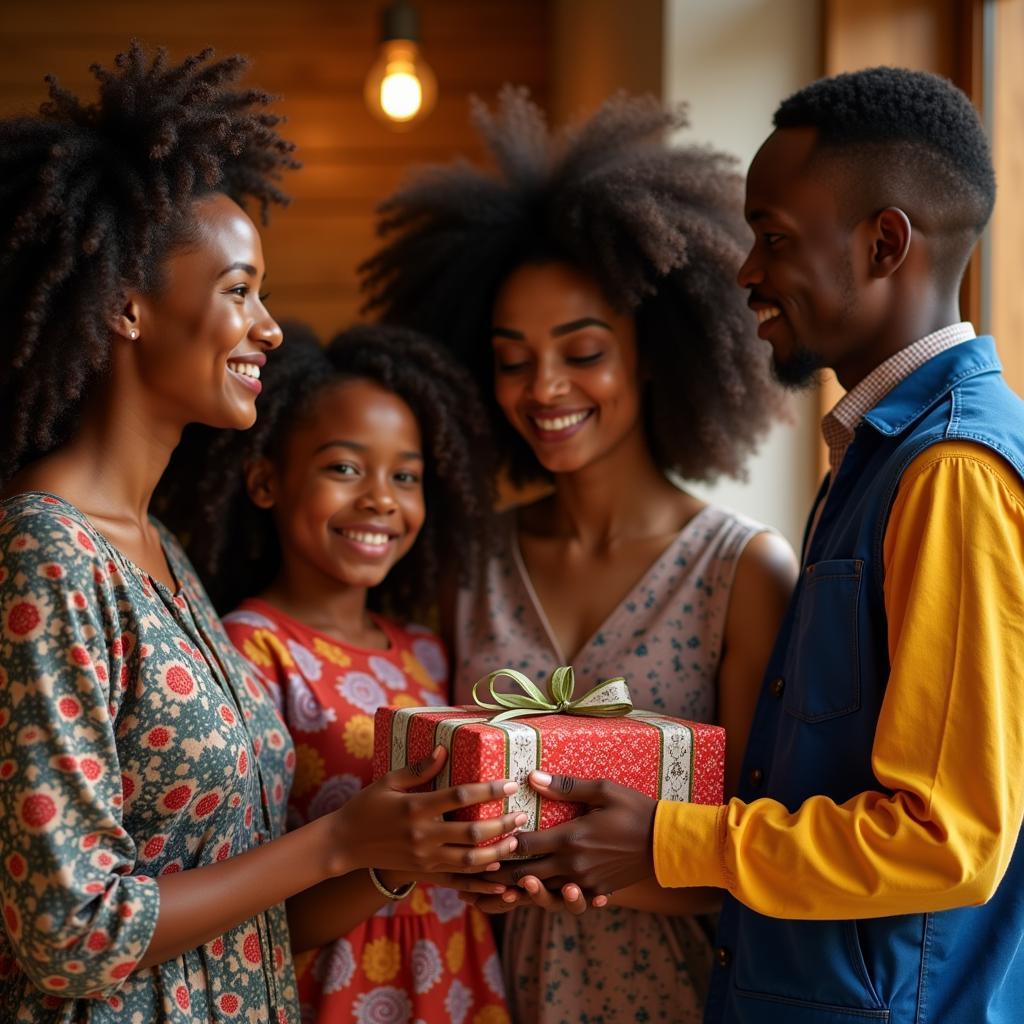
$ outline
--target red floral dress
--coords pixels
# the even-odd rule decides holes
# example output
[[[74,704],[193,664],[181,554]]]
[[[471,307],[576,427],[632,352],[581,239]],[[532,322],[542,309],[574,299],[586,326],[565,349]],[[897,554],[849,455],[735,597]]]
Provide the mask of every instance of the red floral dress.
[[[364,649],[341,643],[302,624],[259,599],[249,599],[224,620],[229,637],[257,671],[278,704],[296,746],[296,769],[288,809],[289,827],[296,827],[335,809],[372,780],[373,714],[382,705],[416,706],[448,704],[448,666],[442,645],[430,631],[375,616],[374,621],[390,641],[387,650]],[[452,890],[420,885],[408,900],[389,904],[347,936],[320,950],[295,957],[303,1023],[405,1024],[450,1021],[454,1024],[508,1024],[502,974],[489,925],[480,912],[463,904]]]

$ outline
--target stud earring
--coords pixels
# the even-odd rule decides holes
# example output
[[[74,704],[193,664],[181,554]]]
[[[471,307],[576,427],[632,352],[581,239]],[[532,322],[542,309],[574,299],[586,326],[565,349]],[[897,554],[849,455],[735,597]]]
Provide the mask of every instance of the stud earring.
[[[129,336],[131,340],[136,340],[138,337],[138,331],[134,329],[129,331]]]

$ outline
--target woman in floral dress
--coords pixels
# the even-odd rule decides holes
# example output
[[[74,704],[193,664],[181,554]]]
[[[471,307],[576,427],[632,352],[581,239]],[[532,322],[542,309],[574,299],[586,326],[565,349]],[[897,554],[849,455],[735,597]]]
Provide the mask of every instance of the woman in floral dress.
[[[296,327],[286,326],[286,345],[268,361],[255,431],[226,433],[200,446],[206,454],[205,473],[176,464],[170,480],[197,481],[198,487],[179,488],[194,512],[184,524],[197,565],[224,607],[237,607],[224,620],[227,633],[276,700],[296,748],[296,774],[288,807],[289,827],[299,828],[340,807],[371,781],[374,712],[382,705],[447,705],[448,664],[442,645],[429,630],[406,623],[435,599],[439,568],[463,565],[467,582],[481,557],[489,514],[489,446],[478,430],[484,414],[468,376],[439,348],[409,331],[385,327],[354,327],[325,347]],[[337,941],[295,957],[303,1019],[320,1023],[450,1021],[454,1024],[501,1024],[508,1021],[501,972],[490,927],[480,911],[466,906],[451,888],[421,885],[408,901],[389,905]],[[308,943],[293,929],[296,953]]]
[[[292,919],[305,927],[345,931],[378,908],[407,873],[485,863],[515,847],[512,839],[478,852],[468,829],[439,817],[459,802],[454,793],[406,794],[441,768],[443,754],[371,787],[334,814],[284,835],[284,811],[295,763],[294,748],[271,702],[229,643],[181,548],[147,513],[152,492],[187,422],[245,429],[254,423],[259,366],[282,337],[258,294],[264,267],[258,232],[234,198],[279,199],[271,180],[292,161],[259,92],[232,88],[244,64],[237,58],[214,63],[203,53],[176,67],[133,46],[110,71],[99,69],[100,102],[86,107],[54,82],[40,116],[0,122],[0,519],[0,1020],[28,1022],[194,1022],[235,1020],[298,1024],[299,1012],[284,900],[309,888],[317,897],[299,904]],[[499,783],[461,795],[479,801],[504,790]],[[382,868],[378,889],[368,882],[368,867]]]
[[[735,278],[744,253],[741,184],[726,157],[703,148],[668,145],[665,138],[686,119],[650,100],[614,99],[566,134],[550,137],[540,113],[521,92],[509,90],[495,116],[478,107],[477,122],[497,164],[497,174],[460,165],[412,179],[384,205],[385,248],[366,265],[371,304],[392,320],[445,337],[493,398],[490,411],[512,482],[548,485],[549,493],[506,513],[485,575],[459,594],[454,617],[456,696],[463,699],[484,673],[509,664],[544,684],[554,666],[573,663],[580,687],[624,673],[637,706],[727,727],[726,790],[735,785],[763,671],[795,577],[795,559],[784,540],[763,526],[700,500],[678,482],[738,473],[779,406],[769,375],[768,356]],[[554,902],[534,878],[539,906],[523,905],[506,919],[504,965],[515,1018],[525,1024],[637,1021],[698,1024],[710,973],[711,943],[700,915],[716,907],[711,890],[662,890],[651,883],[614,894],[611,908],[584,916],[544,912]],[[530,903],[522,891],[509,891],[489,909]],[[579,911],[579,888],[562,886],[562,895]]]

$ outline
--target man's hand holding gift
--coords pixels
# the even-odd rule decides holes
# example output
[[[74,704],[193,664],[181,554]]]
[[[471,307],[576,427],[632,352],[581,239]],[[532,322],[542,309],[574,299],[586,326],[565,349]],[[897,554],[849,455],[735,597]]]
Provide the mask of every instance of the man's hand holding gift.
[[[578,915],[587,909],[589,896],[594,907],[605,906],[611,893],[649,879],[654,875],[652,843],[653,822],[657,801],[637,791],[606,780],[588,780],[536,771],[529,775],[529,783],[543,798],[586,804],[588,812],[562,824],[540,831],[519,833],[517,855],[532,858],[523,862],[509,862],[488,876],[489,881],[518,886],[499,897],[483,897],[467,894],[465,898],[487,912],[501,913],[528,901],[550,910],[565,909]]]

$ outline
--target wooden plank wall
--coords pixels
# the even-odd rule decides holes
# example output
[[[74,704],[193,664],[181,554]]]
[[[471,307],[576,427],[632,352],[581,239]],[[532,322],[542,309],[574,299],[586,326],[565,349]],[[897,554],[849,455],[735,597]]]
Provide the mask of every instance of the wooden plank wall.
[[[290,118],[284,133],[297,142],[304,169],[290,176],[286,188],[294,198],[288,210],[276,211],[264,237],[272,309],[278,317],[301,317],[327,335],[357,317],[359,303],[353,270],[374,249],[373,208],[416,164],[450,160],[459,153],[478,160],[483,155],[467,120],[469,95],[476,94],[490,102],[506,80],[524,84],[546,106],[549,78],[549,0],[419,0],[424,51],[439,80],[438,106],[422,124],[404,132],[394,132],[371,117],[362,100],[363,79],[376,53],[381,0],[178,0],[173,4],[142,0],[5,0],[0,9],[0,116],[33,110],[44,97],[43,73],[55,72],[66,86],[94,95],[89,63],[108,63],[133,34],[152,45],[165,44],[175,58],[212,44],[220,54],[242,52],[253,58],[252,82],[284,98],[277,108]]]
[[[1021,269],[1024,265],[1024,135],[1021,130],[1024,120],[1024,0],[1001,0],[995,7],[992,122],[993,150],[997,182],[997,200],[991,228],[990,262],[991,266],[990,326],[996,339],[1008,382],[1020,394],[1024,395],[1024,291],[1020,283]]]
[[[823,73],[829,75],[880,65],[894,65],[929,71],[950,78],[968,93],[980,108],[980,0],[823,0]],[[961,297],[963,316],[974,319],[979,330],[980,282],[977,250],[967,275]],[[822,415],[832,408],[844,392],[830,372],[822,384],[819,407]],[[823,474],[828,468],[827,450],[823,443],[819,447],[819,469]]]

